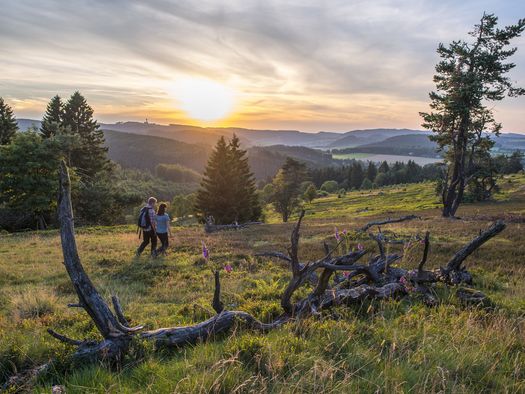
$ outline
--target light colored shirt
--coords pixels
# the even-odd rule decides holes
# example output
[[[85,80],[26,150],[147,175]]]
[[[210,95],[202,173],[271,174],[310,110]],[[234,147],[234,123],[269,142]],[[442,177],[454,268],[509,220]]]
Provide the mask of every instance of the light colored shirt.
[[[168,231],[168,225],[170,221],[170,216],[166,213],[163,215],[157,215],[156,218],[156,222],[157,228],[156,232],[159,233],[167,233]]]

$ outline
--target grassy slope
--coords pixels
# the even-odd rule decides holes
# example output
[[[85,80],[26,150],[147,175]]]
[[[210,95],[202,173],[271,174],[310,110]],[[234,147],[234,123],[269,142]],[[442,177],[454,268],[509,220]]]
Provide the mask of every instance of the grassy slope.
[[[133,349],[140,362],[130,362],[121,372],[112,372],[101,366],[78,368],[60,366],[41,381],[35,391],[49,392],[52,384],[66,384],[68,392],[250,392],[356,392],[436,392],[525,391],[525,291],[523,259],[525,252],[525,232],[520,224],[510,224],[507,230],[468,259],[475,275],[476,286],[492,297],[496,306],[494,311],[461,307],[452,296],[454,290],[438,288],[442,304],[430,309],[417,300],[402,300],[368,304],[339,310],[339,314],[288,325],[265,336],[256,333],[238,332],[211,342],[163,354],[153,352],[148,343]],[[107,297],[113,292],[119,295],[129,317],[150,327],[186,324],[211,316],[212,272],[200,263],[200,241],[204,239],[211,251],[212,261],[220,265],[230,261],[235,272],[223,275],[224,300],[229,307],[248,311],[267,321],[280,313],[279,296],[288,275],[286,267],[277,262],[253,259],[253,250],[285,250],[292,224],[280,224],[275,214],[268,211],[269,224],[234,232],[205,235],[199,227],[176,229],[176,240],[168,257],[154,261],[131,258],[138,241],[131,227],[79,229],[78,244],[84,265],[99,290]],[[44,330],[50,326],[75,338],[96,337],[94,326],[82,311],[66,309],[65,304],[76,299],[63,267],[59,239],[55,231],[50,233],[6,236],[0,238],[0,379],[9,370],[43,362],[55,356],[65,365],[72,350],[48,336]],[[497,202],[463,206],[459,214],[470,220],[454,221],[440,219],[432,184],[413,185],[370,192],[353,192],[342,198],[332,197],[316,200],[309,206],[304,225],[301,252],[302,260],[321,257],[321,241],[333,242],[333,227],[353,229],[376,217],[396,216],[406,212],[417,212],[424,219],[387,227],[401,234],[413,234],[430,229],[432,246],[429,262],[432,267],[443,264],[459,246],[487,225],[487,217],[505,214],[525,214],[525,176],[515,176],[506,182]],[[402,264],[415,264],[420,252],[415,249]],[[374,245],[365,238],[361,240],[371,251]]]

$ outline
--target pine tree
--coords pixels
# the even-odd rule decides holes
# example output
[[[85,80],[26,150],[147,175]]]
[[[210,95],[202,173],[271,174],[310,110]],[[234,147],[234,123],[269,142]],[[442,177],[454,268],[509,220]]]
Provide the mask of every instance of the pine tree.
[[[433,131],[431,139],[437,143],[440,150],[446,152],[445,159],[447,166],[447,173],[442,186],[443,217],[454,217],[462,200],[466,185],[475,170],[475,160],[489,151],[493,143],[485,132],[489,131],[498,134],[502,125],[495,122],[492,110],[486,102],[502,100],[506,96],[517,96],[525,94],[525,89],[515,87],[509,77],[504,75],[514,68],[516,64],[505,61],[516,52],[517,48],[509,48],[510,41],[520,36],[525,29],[525,19],[519,20],[517,24],[501,28],[497,27],[498,18],[492,14],[484,14],[479,22],[469,34],[474,39],[470,42],[458,40],[447,46],[440,44],[437,51],[442,60],[436,66],[435,84],[438,91],[430,93],[431,107],[432,112],[420,114],[424,119],[423,127]]]
[[[77,91],[71,97],[64,107],[63,127],[71,133],[79,136],[80,140],[80,146],[71,153],[71,165],[77,168],[80,176],[89,180],[102,171],[109,169],[109,161],[107,158],[107,149],[104,145],[104,135],[96,121],[93,118],[93,110],[87,103],[84,97]]]
[[[369,161],[366,173],[366,178],[372,182],[374,181],[378,171],[376,166],[373,161]]]
[[[9,143],[15,134],[18,130],[18,125],[12,110],[8,104],[4,102],[3,98],[0,96],[0,145],[5,145]]]
[[[230,151],[225,139],[221,136],[210,156],[202,179],[200,188],[197,193],[195,208],[197,213],[201,220],[205,220],[208,216],[212,216],[217,224],[229,224],[235,221],[236,212],[232,203],[234,195],[232,187],[232,169],[229,162],[230,156]]]
[[[41,124],[40,133],[43,138],[49,138],[57,134],[62,124],[64,115],[64,107],[60,98],[57,94],[49,102]]]
[[[256,190],[255,178],[248,163],[248,159],[246,155],[246,151],[240,148],[240,139],[234,134],[228,146],[230,159],[229,161],[232,172],[232,178],[231,187],[233,190],[233,197],[230,203],[234,205],[235,216],[235,220],[240,223],[248,221],[255,221],[261,216],[261,209]]]

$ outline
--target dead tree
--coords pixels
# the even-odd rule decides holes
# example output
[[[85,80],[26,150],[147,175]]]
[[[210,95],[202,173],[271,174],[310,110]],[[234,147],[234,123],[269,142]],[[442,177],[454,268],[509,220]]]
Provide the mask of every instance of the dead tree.
[[[226,311],[220,299],[220,273],[215,273],[215,288],[212,305],[217,314],[208,320],[187,326],[162,328],[141,333],[142,338],[155,340],[158,347],[178,347],[209,339],[240,326],[264,332],[278,327],[292,320],[317,314],[336,305],[358,303],[365,299],[384,299],[416,292],[426,295],[431,301],[429,285],[436,282],[442,282],[446,284],[471,283],[472,277],[462,265],[465,259],[474,251],[505,228],[503,221],[496,222],[457,252],[445,267],[430,271],[424,269],[428,256],[430,238],[427,232],[424,241],[424,252],[417,269],[409,270],[391,265],[403,256],[396,254],[386,254],[382,237],[373,235],[380,253],[369,259],[368,263],[358,263],[368,253],[364,250],[353,251],[339,256],[334,255],[341,241],[331,249],[323,244],[324,255],[321,259],[311,262],[301,262],[299,258],[300,229],[304,216],[303,211],[293,229],[287,254],[273,251],[257,255],[281,259],[290,266],[291,278],[281,297],[282,314],[272,323],[263,323],[244,311]],[[94,322],[103,338],[101,342],[73,340],[50,330],[51,335],[66,343],[77,346],[76,355],[83,359],[120,361],[126,352],[133,337],[142,327],[129,328],[117,297],[113,297],[115,315],[96,290],[80,263],[75,241],[70,195],[70,185],[66,166],[62,164],[60,171],[60,189],[59,212],[64,263],[79,299],[77,306],[83,308]],[[316,272],[318,278],[311,292],[304,298],[294,299],[294,295],[298,289],[307,284]],[[344,270],[346,279],[342,282],[331,281],[333,273]],[[479,299],[480,295],[476,294],[470,298]]]
[[[78,303],[68,306],[81,308],[88,314],[96,326],[103,339],[99,341],[71,339],[50,329],[48,331],[52,336],[61,341],[71,345],[77,346],[76,357],[81,360],[91,361],[98,360],[119,361],[126,352],[133,334],[142,329],[141,326],[130,328],[123,314],[118,298],[114,295],[113,300],[115,315],[111,310],[94,286],[82,265],[77,250],[74,230],[70,180],[66,164],[62,162],[60,168],[60,185],[58,207],[58,215],[60,223],[60,234],[65,267],[78,297]]]

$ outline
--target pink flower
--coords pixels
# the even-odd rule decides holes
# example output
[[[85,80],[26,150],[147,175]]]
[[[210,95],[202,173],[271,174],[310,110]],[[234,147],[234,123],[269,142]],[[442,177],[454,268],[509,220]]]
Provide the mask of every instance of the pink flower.
[[[204,259],[208,260],[209,256],[209,251],[206,245],[203,241],[201,241],[202,245],[202,254]]]
[[[342,233],[343,233],[344,236],[348,235],[347,234],[347,229],[344,229]]]
[[[341,239],[341,237],[337,228],[338,227],[335,227],[335,231],[334,235],[337,241],[340,241]]]
[[[224,268],[227,273],[231,273],[233,270],[232,266],[230,264],[226,264],[224,267]]]
[[[350,273],[349,271],[343,271],[343,276],[346,278],[348,278]]]
[[[360,243],[358,243],[357,248],[359,251],[363,251],[364,250],[364,246]]]

